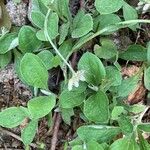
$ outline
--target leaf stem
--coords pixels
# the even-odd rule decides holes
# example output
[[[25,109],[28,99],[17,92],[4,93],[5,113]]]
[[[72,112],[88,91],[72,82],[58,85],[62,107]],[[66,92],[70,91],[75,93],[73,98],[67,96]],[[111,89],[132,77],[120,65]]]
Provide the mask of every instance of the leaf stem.
[[[88,37],[85,41],[74,46],[72,50],[73,52],[77,50],[86,43],[96,37],[106,32],[115,31],[118,29],[128,27],[130,25],[138,23],[150,23],[150,20],[142,19],[138,19],[136,20],[132,20],[124,21],[117,23],[113,25],[110,25],[100,30]]]
[[[54,49],[55,51],[63,61],[68,67],[72,73],[73,74],[75,74],[75,72],[71,66],[67,61],[61,54],[55,45],[52,41],[48,33],[48,26],[47,28],[48,18],[50,14],[51,10],[52,9],[49,9],[46,15],[45,21],[44,24],[44,32],[45,36],[50,43]]]

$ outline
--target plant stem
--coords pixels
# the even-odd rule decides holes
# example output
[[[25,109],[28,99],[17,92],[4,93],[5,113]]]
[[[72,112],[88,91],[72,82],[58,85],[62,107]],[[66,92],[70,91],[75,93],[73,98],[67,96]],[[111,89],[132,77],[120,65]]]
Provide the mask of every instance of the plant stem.
[[[96,37],[106,32],[115,31],[119,29],[127,27],[131,24],[132,26],[132,24],[141,23],[150,23],[150,20],[138,19],[136,20],[132,20],[120,22],[113,25],[108,26],[98,31],[90,36],[86,39],[85,38],[84,42],[78,44],[73,47],[72,52],[76,51],[77,50],[86,43]]]
[[[142,119],[147,111],[148,111],[149,107],[148,105],[145,109],[140,115],[138,119],[138,123],[141,123],[142,121]]]
[[[75,72],[71,66],[61,54],[55,45],[52,41],[48,33],[48,27],[47,26],[48,18],[50,14],[51,10],[49,9],[46,15],[45,21],[44,24],[44,32],[45,36],[52,46],[57,54],[58,54],[63,61],[68,67],[72,73],[73,74],[75,74]]]

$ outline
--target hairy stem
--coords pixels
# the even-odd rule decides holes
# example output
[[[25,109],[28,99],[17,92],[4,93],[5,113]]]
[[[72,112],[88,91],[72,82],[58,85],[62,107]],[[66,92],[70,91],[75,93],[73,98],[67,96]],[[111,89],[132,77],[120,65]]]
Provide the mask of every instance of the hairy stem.
[[[45,36],[52,46],[57,54],[58,54],[63,61],[68,67],[72,73],[73,75],[75,72],[71,66],[61,54],[55,45],[52,41],[48,33],[48,29],[47,25],[48,21],[48,18],[50,14],[51,10],[49,9],[46,16],[44,24],[44,32]]]

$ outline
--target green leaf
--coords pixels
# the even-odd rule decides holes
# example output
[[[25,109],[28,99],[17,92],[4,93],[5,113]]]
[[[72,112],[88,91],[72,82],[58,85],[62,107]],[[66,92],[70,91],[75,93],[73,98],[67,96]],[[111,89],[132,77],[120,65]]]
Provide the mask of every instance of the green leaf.
[[[14,52],[15,59],[14,68],[15,66],[15,71],[21,81],[25,84],[27,84],[24,79],[21,73],[20,64],[23,56],[24,55],[17,50],[12,51]]]
[[[73,146],[71,150],[84,150],[82,145],[76,145],[74,146]]]
[[[131,120],[128,118],[122,115],[121,115],[119,119],[118,120],[119,125],[124,135],[127,135],[132,133],[133,131],[133,125],[131,124]]]
[[[108,39],[104,39],[101,41],[101,45],[103,46],[95,45],[94,50],[94,52],[99,58],[108,59],[115,57],[117,54],[117,48],[113,41]]]
[[[54,3],[55,6],[58,14],[59,14],[60,18],[63,18],[63,20],[66,19],[67,21],[71,21],[72,18],[71,15],[69,8],[69,0],[55,0]]]
[[[109,117],[109,101],[106,94],[104,92],[100,91],[97,92],[97,93],[91,96],[85,101],[84,106],[84,113],[87,118],[91,121],[96,122],[107,122]]]
[[[146,89],[150,90],[150,68],[149,66],[146,70],[145,68],[144,75],[144,85],[146,88]]]
[[[67,36],[69,31],[70,24],[68,21],[67,23],[63,23],[60,27],[60,36],[58,44],[61,45],[65,40]]]
[[[145,105],[141,104],[137,103],[139,104],[136,104],[129,106],[128,111],[134,114],[138,114],[144,111],[146,107]]]
[[[26,117],[27,117],[26,115],[20,108],[16,107],[11,107],[9,108],[8,108],[4,110],[1,112],[0,113],[0,126],[8,128],[12,128],[16,127],[21,124]]]
[[[39,56],[41,60],[42,60],[44,64],[47,69],[48,70],[52,68],[53,68],[53,62],[52,61],[54,57],[52,53],[51,52],[47,50],[44,50],[42,51],[36,55]]]
[[[8,52],[4,54],[0,54],[0,69],[2,69],[6,66],[8,65],[12,58],[12,53],[10,52]]]
[[[140,132],[139,136],[139,140],[140,144],[139,142],[140,148],[140,150],[149,150],[150,149],[150,145],[146,139],[145,140],[141,133]]]
[[[147,47],[147,59],[149,66],[150,64],[150,42],[148,42]]]
[[[120,54],[119,56],[121,59],[135,61],[146,61],[147,59],[147,51],[143,46],[139,45],[130,45],[125,52],[121,53]]]
[[[150,124],[148,123],[141,123],[143,124],[139,124],[138,127],[139,129],[146,132],[150,132]]]
[[[120,84],[117,88],[117,96],[122,97],[126,97],[127,96],[135,90],[138,84],[139,78],[139,76],[137,75],[135,76],[133,76],[129,78],[122,80],[121,86]]]
[[[36,133],[36,131],[38,127],[38,121],[36,120],[31,120],[29,124],[21,131],[21,137],[23,141],[24,145],[28,145],[31,144],[31,143],[33,140]]]
[[[77,129],[77,133],[80,138],[84,141],[88,141],[92,140],[100,142],[100,143],[105,142],[109,142],[109,140],[111,140],[117,135],[120,133],[120,129],[117,127],[106,126],[98,125],[89,125],[85,126],[82,126]]]
[[[24,53],[28,52],[32,52],[38,49],[41,45],[41,41],[38,40],[36,36],[36,30],[33,28],[29,26],[23,26],[20,30],[19,35],[18,33],[19,43],[19,49]]]
[[[68,59],[68,57],[72,54],[72,50],[71,52],[73,44],[72,40],[67,40],[63,42],[63,44],[58,48],[60,49],[58,49],[64,58]]]
[[[87,148],[87,150],[94,150],[92,149],[97,150],[104,150],[104,148],[98,143],[94,141],[91,141],[86,144]]]
[[[71,118],[74,114],[74,112],[72,108],[67,109],[65,108],[61,108],[61,112],[63,120],[66,124],[71,125]]]
[[[102,81],[102,85],[101,85],[104,89],[108,90],[105,88],[108,88],[112,86],[117,86],[121,85],[122,79],[121,73],[116,67],[112,66],[108,66],[104,69],[106,69],[106,76],[104,80]]]
[[[47,41],[47,40],[44,34],[44,29],[37,31],[36,36],[40,41]]]
[[[45,16],[46,14],[48,9],[47,4],[50,2],[46,0],[32,0],[31,3],[31,12],[30,10],[28,16],[31,22],[32,22],[31,15],[31,14],[33,11],[37,11],[43,13]]]
[[[37,88],[40,88],[47,89],[48,87],[47,83],[48,79],[48,74],[47,69],[40,58],[39,57],[35,55],[30,53],[26,53],[22,59],[21,61],[20,68],[20,69],[22,76],[27,84]]]
[[[126,112],[124,108],[125,107],[119,106],[115,106],[112,111],[111,115],[111,119],[116,120],[118,120],[120,115]]]
[[[124,2],[123,0],[95,0],[95,6],[97,10],[100,14],[110,14],[114,12],[116,12],[123,6]]]
[[[139,146],[138,145],[133,138],[130,138],[126,137],[124,138],[116,140],[110,147],[109,150],[140,150]]]
[[[78,38],[83,36],[89,33],[93,28],[93,20],[90,14],[85,14],[83,10],[80,10],[75,17],[73,21],[73,25],[72,38]]]
[[[104,67],[100,59],[95,55],[89,52],[85,52],[87,53],[84,53],[80,60],[78,64],[78,69],[80,70],[84,70],[85,72],[85,77],[87,82],[94,85],[99,85],[104,78],[106,74],[105,68]]]
[[[119,16],[115,14],[107,14],[105,15],[100,15],[95,18],[94,23],[94,27],[96,31],[98,31],[104,29],[104,28],[109,26],[112,25],[116,24],[117,23],[121,22],[121,20]],[[103,35],[107,35],[112,33],[113,32],[115,31],[108,31],[101,34]]]
[[[56,102],[56,98],[53,96],[41,96],[34,98],[29,101],[27,105],[30,113],[31,114],[31,118],[36,119],[37,119],[41,118],[45,116],[49,113],[51,112],[51,111],[54,107]]]
[[[126,21],[129,20],[133,20],[138,19],[138,15],[136,9],[135,9],[127,3],[125,2],[124,1],[123,10],[123,14],[124,18]],[[137,26],[133,26],[129,28],[131,28],[131,29],[135,30]]]
[[[33,24],[39,28],[43,29],[44,27],[45,15],[39,11],[32,11],[31,14],[31,19]]]
[[[52,59],[53,68],[54,66],[55,68],[59,66],[60,65],[62,61],[60,57],[57,55]]]
[[[59,19],[57,13],[51,13],[48,17],[47,26],[47,30],[49,37],[50,35],[51,40],[55,39],[58,35],[58,25]]]
[[[60,106],[63,108],[72,108],[80,105],[85,99],[85,92],[87,85],[83,83],[82,84],[80,83],[79,87],[75,88],[77,87],[75,87],[70,91],[67,89],[64,90],[61,94],[59,98],[60,102]]]
[[[87,150],[104,150],[102,146],[100,144],[95,141],[89,141],[86,145]]]
[[[0,54],[4,54],[13,49],[17,46],[18,46],[18,42],[17,33],[8,33],[0,37]]]
[[[88,33],[88,34],[80,38],[75,44],[72,49],[73,52],[78,50],[79,49],[88,41],[89,41],[89,37],[91,40],[91,36],[95,34],[93,33]]]

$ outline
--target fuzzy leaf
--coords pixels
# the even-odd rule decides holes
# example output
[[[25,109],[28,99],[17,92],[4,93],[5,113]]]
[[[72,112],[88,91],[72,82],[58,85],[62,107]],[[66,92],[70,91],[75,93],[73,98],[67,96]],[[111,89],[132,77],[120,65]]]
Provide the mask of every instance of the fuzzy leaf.
[[[107,122],[109,117],[109,101],[106,94],[104,92],[100,91],[97,92],[97,93],[91,96],[85,101],[84,106],[84,113],[87,118],[91,121],[96,122]]]
[[[117,23],[121,22],[121,20],[119,16],[115,14],[108,14],[104,15],[101,15],[97,16],[94,20],[94,29],[97,31],[104,29],[104,28],[109,26],[112,25],[116,24]],[[108,31],[102,34],[103,35],[107,35],[112,33],[113,32],[115,31]],[[117,27],[116,30],[118,29]]]
[[[69,31],[70,24],[68,21],[67,23],[63,23],[60,27],[60,32],[59,45],[61,45],[65,40],[67,36]]]
[[[122,80],[121,86],[120,84],[117,88],[117,96],[122,97],[126,97],[127,96],[135,90],[138,84],[139,78],[139,76],[132,76],[132,77]]]
[[[85,72],[85,77],[87,82],[94,85],[99,85],[104,78],[106,74],[105,68],[104,67],[100,59],[95,55],[89,52],[86,52],[81,58],[78,64],[78,69],[80,70],[84,70]]]
[[[32,120],[33,119],[37,119],[41,118],[45,116],[49,113],[50,113],[53,108],[54,108],[56,101],[56,100],[54,96],[38,96],[40,97],[36,97],[30,100],[27,105],[28,107],[29,112],[30,112]]]
[[[110,150],[140,150],[140,149],[138,145],[133,138],[132,138],[124,137],[126,138],[119,139],[114,142],[110,147]]]
[[[22,108],[15,107],[12,107],[8,108],[4,110],[1,112],[0,113],[0,126],[8,128],[12,128],[16,127],[21,124],[26,117],[27,117],[25,113],[20,109]]]
[[[2,69],[6,66],[7,66],[9,62],[10,62],[12,57],[12,53],[10,52],[8,52],[4,54],[0,54],[0,69]]]
[[[4,54],[9,51],[13,49],[17,46],[18,46],[18,44],[17,33],[9,33],[7,34],[6,34],[0,37],[0,54]]]
[[[31,19],[33,24],[38,27],[42,29],[43,28],[44,28],[45,15],[43,14],[39,11],[32,11],[31,14]]]
[[[48,70],[52,68],[53,68],[53,62],[52,62],[54,58],[53,54],[49,51],[47,50],[43,50],[45,51],[42,51],[36,55],[39,56],[41,60],[42,60],[44,64],[47,69]]]
[[[57,14],[58,13],[51,13],[48,17],[47,27],[48,31],[47,31],[49,35],[52,40],[56,38],[58,34],[58,26],[59,18]]]
[[[102,142],[100,143],[104,142],[107,142],[113,138],[121,132],[119,128],[117,127],[106,126],[98,125],[89,125],[85,126],[82,126],[77,129],[77,133],[80,138],[84,141],[88,141],[92,140]]]
[[[73,21],[73,25],[72,38],[78,38],[83,36],[90,32],[93,28],[93,20],[90,14],[84,14],[84,11],[82,10],[81,9],[75,17]]]
[[[61,93],[60,98],[60,106],[63,108],[72,108],[76,106],[79,106],[85,99],[85,93],[84,93],[86,89],[87,86],[83,83],[84,84],[80,84],[79,87],[76,88],[75,86],[70,92],[68,89],[66,89]]]
[[[19,35],[18,33],[19,43],[19,49],[24,53],[28,52],[32,52],[38,49],[41,45],[41,41],[38,40],[36,36],[36,30],[33,28],[29,26],[23,26],[20,30]]]
[[[114,45],[113,41],[107,39],[104,39],[101,41],[101,45],[103,46],[95,46],[94,49],[95,54],[100,58],[107,59],[109,59],[116,56],[117,54],[117,48],[115,44]]]
[[[95,2],[95,6],[97,10],[100,14],[110,14],[114,12],[116,12],[123,6],[124,2],[123,0],[96,0]]]
[[[31,144],[31,143],[33,140],[36,133],[36,131],[38,127],[38,121],[36,120],[31,120],[29,124],[21,131],[21,137],[23,141],[24,145],[28,145]]]
[[[123,6],[123,15],[125,20],[128,21],[126,20],[131,20],[138,19],[138,15],[136,9],[135,9],[127,3],[125,2]],[[131,28],[131,29],[135,30],[137,26],[133,26],[129,28]]]
[[[127,49],[127,50],[122,53],[120,53],[119,57],[122,59],[126,60],[137,61],[146,61],[147,59],[147,51],[143,46],[139,45],[130,45]]]
[[[20,69],[22,76],[27,84],[37,88],[40,88],[47,89],[48,87],[47,83],[48,79],[48,74],[47,69],[40,58],[34,54],[28,53],[26,53],[22,59],[21,61],[20,68]]]
[[[141,123],[143,124],[139,124],[138,127],[139,129],[144,131],[145,132],[150,132],[150,124],[148,123]]]

